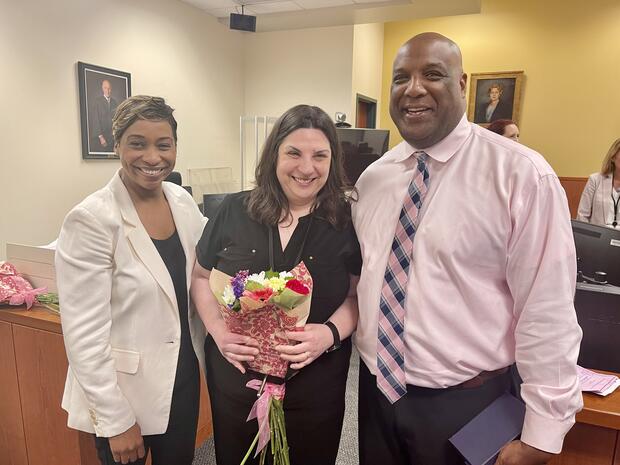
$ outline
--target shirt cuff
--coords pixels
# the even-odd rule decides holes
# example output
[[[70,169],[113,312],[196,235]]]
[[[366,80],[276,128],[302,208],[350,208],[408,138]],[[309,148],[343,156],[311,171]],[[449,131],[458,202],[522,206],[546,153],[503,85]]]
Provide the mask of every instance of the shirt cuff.
[[[564,438],[575,422],[574,415],[565,420],[559,420],[547,418],[540,415],[528,408],[527,407],[521,437],[521,441],[537,449],[554,454],[558,454],[561,452]]]

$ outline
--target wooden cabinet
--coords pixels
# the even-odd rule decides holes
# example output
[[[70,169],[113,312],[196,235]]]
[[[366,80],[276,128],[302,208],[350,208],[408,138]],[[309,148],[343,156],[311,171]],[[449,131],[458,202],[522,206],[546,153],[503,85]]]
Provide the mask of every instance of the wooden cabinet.
[[[60,406],[68,364],[66,357],[59,318],[41,309],[34,309],[29,311],[0,308],[0,398],[0,465],[99,465],[91,435],[70,429],[66,426],[67,414]],[[197,440],[197,446],[212,434],[211,414],[208,394],[202,376],[201,387],[201,402]]]
[[[601,427],[586,424],[576,423],[568,434],[565,439],[562,453],[551,461],[549,465],[612,465],[614,458],[614,451],[617,439],[617,431]]]
[[[0,380],[0,435],[0,464],[5,465],[27,465],[28,462],[20,402],[19,388],[11,324],[0,321]]]

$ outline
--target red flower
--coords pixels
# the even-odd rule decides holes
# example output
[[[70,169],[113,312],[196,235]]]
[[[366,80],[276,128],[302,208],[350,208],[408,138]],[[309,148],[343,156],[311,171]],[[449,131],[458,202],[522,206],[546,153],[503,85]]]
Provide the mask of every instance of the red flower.
[[[296,279],[292,279],[287,281],[285,287],[301,295],[307,295],[309,294],[309,290],[307,286],[305,285],[300,281]]]
[[[266,288],[253,291],[244,291],[244,295],[258,301],[266,301],[273,295],[273,291],[271,288],[267,287]]]

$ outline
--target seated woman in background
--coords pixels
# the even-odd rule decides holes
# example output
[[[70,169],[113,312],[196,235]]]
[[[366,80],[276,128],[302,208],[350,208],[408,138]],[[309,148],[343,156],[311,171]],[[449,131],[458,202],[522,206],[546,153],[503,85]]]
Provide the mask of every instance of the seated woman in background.
[[[487,128],[489,130],[505,137],[513,140],[519,143],[519,135],[520,137],[519,129],[515,122],[509,119],[500,119],[492,122]]]
[[[289,271],[302,260],[306,265],[314,281],[310,313],[303,332],[286,332],[287,337],[300,343],[275,347],[298,373],[286,382],[284,409],[291,465],[317,464],[334,465],[337,456],[344,414],[345,389],[351,351],[350,335],[356,327],[358,314],[356,287],[361,267],[361,254],[351,221],[342,164],[342,156],[334,124],[324,110],[306,105],[300,105],[290,109],[279,118],[266,141],[256,172],[256,187],[251,191],[228,195],[206,228],[197,248],[197,262],[194,270],[191,289],[193,299],[209,333],[205,344],[207,381],[212,409],[217,465],[238,465],[257,432],[257,423],[245,421],[256,398],[256,391],[245,387],[249,379],[241,362],[252,360],[258,352],[256,340],[229,331],[219,311],[218,304],[209,287],[210,272],[214,268],[232,276],[241,270],[257,273],[264,270]],[[247,463],[258,464],[258,457]]]
[[[177,124],[171,107],[160,97],[133,96],[120,104],[113,119],[114,147],[122,165],[107,186],[92,194],[71,210],[64,221],[57,244],[56,265],[62,325],[69,366],[62,406],[68,413],[68,426],[95,435],[95,444],[101,464],[128,463],[143,464],[150,449],[153,465],[192,465],[198,417],[200,380],[199,360],[203,360],[204,325],[188,306],[188,285],[195,258],[195,246],[204,228],[204,219],[192,198],[182,187],[163,181],[175,166],[177,145]]]
[[[578,209],[577,220],[616,228],[620,228],[620,138],[617,138],[612,144],[603,162],[602,167],[600,172],[590,175],[581,197]]]

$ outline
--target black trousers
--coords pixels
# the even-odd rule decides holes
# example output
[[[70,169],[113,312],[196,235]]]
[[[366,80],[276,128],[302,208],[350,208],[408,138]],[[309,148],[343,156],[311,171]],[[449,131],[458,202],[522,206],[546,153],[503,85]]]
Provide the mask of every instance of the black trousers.
[[[510,371],[489,380],[479,387],[473,388],[461,388],[433,389],[407,385],[407,394],[392,405],[376,386],[376,377],[371,374],[362,360],[360,366],[359,391],[359,441],[360,465],[461,465],[464,461],[450,443],[448,439],[482,410],[505,392],[510,391],[511,381]]]
[[[337,457],[345,409],[345,391],[352,343],[347,338],[340,350],[323,355],[286,382],[286,392],[284,400],[284,412],[291,465],[334,465]],[[212,412],[216,460],[217,465],[239,465],[256,434],[258,429],[256,420],[246,421],[252,405],[256,399],[256,391],[244,386],[251,377],[243,375],[222,357],[212,338],[208,336],[205,344],[207,368],[206,373]],[[247,465],[258,465],[259,461],[252,453]],[[272,464],[270,453],[267,453],[266,464]]]
[[[198,372],[180,386],[175,385],[167,431],[163,434],[143,436],[145,449],[151,453],[152,465],[192,465],[194,456],[199,410],[200,380]],[[110,449],[108,438],[95,437],[95,444],[101,465],[117,465],[121,462],[115,462]],[[130,463],[134,465],[144,465],[146,460],[146,454],[144,458]]]

